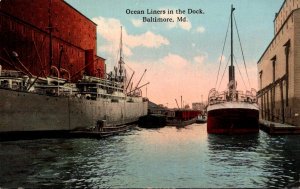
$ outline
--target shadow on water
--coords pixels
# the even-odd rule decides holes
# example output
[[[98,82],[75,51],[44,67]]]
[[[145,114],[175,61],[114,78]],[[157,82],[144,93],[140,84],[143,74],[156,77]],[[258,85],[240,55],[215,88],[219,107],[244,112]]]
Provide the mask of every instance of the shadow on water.
[[[217,187],[257,187],[257,180],[256,176],[260,169],[256,164],[255,158],[256,154],[255,152],[260,144],[260,137],[258,134],[246,135],[215,135],[209,134],[207,139],[208,145],[208,156],[210,164],[210,169],[206,172],[212,180],[211,184],[217,185]],[[217,181],[222,179],[222,183]]]
[[[228,135],[208,135],[208,147],[209,151],[208,155],[213,165],[223,167],[223,171],[214,172],[210,172],[211,176],[215,176],[224,181],[225,186],[234,187],[255,187],[282,188],[298,180],[299,180],[300,160],[300,145],[299,147],[297,136],[270,136],[265,133],[260,132],[258,135],[238,135],[234,136]],[[233,177],[235,182],[231,184]]]
[[[117,175],[124,174],[123,163],[111,155],[121,153],[126,157],[126,150],[122,144],[123,137],[116,136],[104,140],[84,139],[48,139],[32,140],[9,142],[4,142],[0,143],[0,157],[1,161],[0,170],[0,186],[12,188],[21,187],[45,187],[49,186],[57,188],[71,187],[72,188],[80,187],[81,188],[97,186],[109,186],[110,179]]]
[[[243,135],[217,135],[209,134],[208,137],[208,146],[210,150],[217,152],[225,150],[235,151],[239,151],[252,150],[258,146],[259,144],[259,134]]]
[[[281,188],[286,186],[299,180],[300,168],[300,155],[299,136],[288,135],[284,136],[270,136],[264,137],[264,140],[262,140],[259,150],[261,157],[265,159],[265,163],[263,169],[266,180],[265,182],[267,187],[272,187]]]

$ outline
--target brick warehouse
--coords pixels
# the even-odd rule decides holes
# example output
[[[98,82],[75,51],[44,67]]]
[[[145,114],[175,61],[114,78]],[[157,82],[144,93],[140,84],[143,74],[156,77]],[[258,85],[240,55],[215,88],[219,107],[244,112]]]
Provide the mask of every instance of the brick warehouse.
[[[68,71],[71,76],[71,80],[75,81],[81,78],[83,73],[94,76],[105,77],[105,59],[97,56],[96,33],[96,29],[97,25],[92,21],[79,12],[70,5],[62,0],[0,0],[0,56],[5,59],[9,59],[9,55],[13,51],[17,52],[22,63],[34,74],[40,76],[46,76],[50,74],[52,65]],[[7,64],[2,64],[3,68],[7,67]],[[68,74],[62,74],[63,77],[67,77]],[[51,55],[50,46],[52,46],[52,57]]]
[[[285,0],[282,5],[274,20],[274,37],[259,60],[257,65],[258,67],[258,79],[259,83],[258,100],[260,107],[260,118],[262,119],[280,123],[284,123],[297,126],[300,126],[300,0]]]

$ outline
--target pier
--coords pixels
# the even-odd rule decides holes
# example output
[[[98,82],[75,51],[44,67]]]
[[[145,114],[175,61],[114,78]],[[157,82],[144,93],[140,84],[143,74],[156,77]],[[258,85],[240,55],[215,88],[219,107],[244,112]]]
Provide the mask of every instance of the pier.
[[[261,119],[260,118],[259,123],[260,129],[268,133],[269,134],[273,135],[286,134],[300,134],[300,127],[286,124],[284,123],[278,123]]]

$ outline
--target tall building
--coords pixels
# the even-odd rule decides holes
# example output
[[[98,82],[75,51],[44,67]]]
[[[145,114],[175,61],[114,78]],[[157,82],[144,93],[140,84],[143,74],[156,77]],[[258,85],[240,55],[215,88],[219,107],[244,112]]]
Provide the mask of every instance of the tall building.
[[[57,70],[61,70],[60,77],[70,78],[75,81],[81,78],[84,73],[94,76],[105,77],[105,59],[97,56],[96,33],[96,24],[63,0],[0,0],[0,62],[3,67],[11,67],[7,62],[12,58],[11,54],[13,51],[17,52],[20,60],[31,73],[38,76],[48,76],[50,73],[59,75]]]
[[[274,37],[262,55],[258,62],[258,84],[259,88],[258,95],[258,102],[260,106],[260,118],[274,122],[283,123],[300,126],[300,8],[300,0],[285,0],[282,5],[274,20]]]

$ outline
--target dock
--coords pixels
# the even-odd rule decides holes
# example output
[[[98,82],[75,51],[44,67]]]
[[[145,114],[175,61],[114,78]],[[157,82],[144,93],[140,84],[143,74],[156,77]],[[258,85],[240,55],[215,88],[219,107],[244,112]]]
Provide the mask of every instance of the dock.
[[[260,129],[268,133],[269,134],[277,135],[284,134],[300,134],[300,128],[299,126],[295,126],[283,123],[278,123],[270,121],[260,119],[259,122]]]

